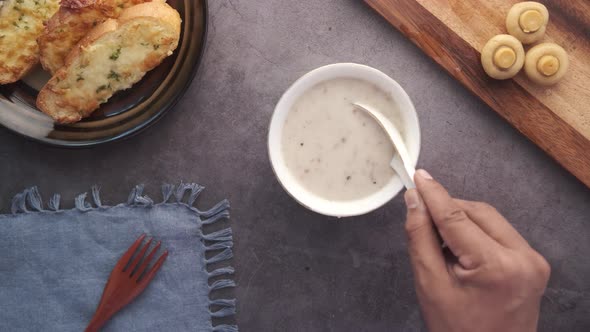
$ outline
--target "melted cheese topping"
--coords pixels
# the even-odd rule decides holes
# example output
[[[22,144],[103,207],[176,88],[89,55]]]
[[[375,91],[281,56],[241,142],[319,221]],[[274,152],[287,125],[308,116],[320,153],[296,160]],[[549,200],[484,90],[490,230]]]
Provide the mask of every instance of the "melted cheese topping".
[[[44,68],[54,73],[64,65],[65,59],[69,53],[75,46],[88,32],[93,27],[104,21],[106,17],[100,9],[92,7],[79,10],[75,15],[69,15],[60,18],[56,17],[53,19],[64,19],[43,34],[39,40],[41,51],[41,62]]]
[[[58,106],[69,108],[73,111],[88,114],[107,101],[115,92],[127,89],[140,80],[147,72],[156,66],[176,48],[178,39],[170,29],[165,26],[154,24],[153,20],[147,19],[137,19],[104,36],[89,46],[83,49],[79,57],[68,68],[67,73],[52,90],[58,94],[62,95],[61,100],[63,104]]]
[[[59,4],[59,0],[4,0],[0,11],[0,82],[5,81],[13,81],[17,80],[37,62],[39,50],[36,40],[43,30],[43,22],[49,18],[57,11]]]
[[[150,0],[101,0],[97,4],[80,9],[74,12],[64,9],[60,9],[60,13],[53,18],[51,23],[46,32],[40,39],[41,54],[43,67],[53,73],[64,65],[65,59],[69,53],[74,47],[92,28],[110,18],[117,18],[120,14],[122,10],[137,4],[152,1]]]

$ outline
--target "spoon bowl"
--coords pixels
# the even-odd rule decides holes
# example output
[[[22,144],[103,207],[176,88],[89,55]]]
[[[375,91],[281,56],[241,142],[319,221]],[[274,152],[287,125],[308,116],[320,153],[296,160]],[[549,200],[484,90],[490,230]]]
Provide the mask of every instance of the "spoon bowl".
[[[380,126],[385,132],[394,146],[396,153],[390,164],[391,166],[401,178],[402,182],[407,189],[411,189],[415,188],[415,184],[413,180],[416,171],[414,166],[413,166],[405,144],[397,128],[380,112],[367,105],[359,103],[352,103],[356,108],[365,112],[371,116]]]

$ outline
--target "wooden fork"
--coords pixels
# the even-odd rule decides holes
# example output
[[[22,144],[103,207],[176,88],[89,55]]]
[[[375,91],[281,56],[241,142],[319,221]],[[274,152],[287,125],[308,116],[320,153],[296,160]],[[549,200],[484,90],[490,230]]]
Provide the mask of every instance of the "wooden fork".
[[[100,301],[94,316],[85,330],[87,332],[92,332],[97,331],[117,312],[136,298],[139,294],[143,292],[162,265],[168,254],[166,249],[150,270],[143,274],[162,243],[159,241],[139,267],[137,267],[152,242],[151,238],[135,256],[131,261],[133,255],[139,247],[146,236],[144,233],[137,239],[116,264],[109,278],[105,287]]]

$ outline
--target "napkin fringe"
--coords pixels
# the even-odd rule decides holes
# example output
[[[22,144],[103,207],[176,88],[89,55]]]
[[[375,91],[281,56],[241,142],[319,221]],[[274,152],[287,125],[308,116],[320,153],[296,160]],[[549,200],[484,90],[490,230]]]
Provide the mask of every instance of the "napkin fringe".
[[[212,318],[221,318],[236,315],[236,299],[211,299],[212,293],[218,290],[226,288],[235,287],[236,283],[228,277],[235,273],[234,267],[229,266],[220,267],[208,273],[208,279],[224,276],[219,280],[215,280],[209,287],[209,307],[215,307],[215,311],[210,308],[210,314]],[[204,261],[206,266],[210,268],[213,264],[227,261],[233,257],[233,237],[231,228],[226,228],[206,234],[200,234],[206,243],[205,248],[205,252],[215,251],[217,253]],[[212,224],[230,216],[228,211],[229,205],[229,201],[222,201],[211,209],[207,211],[202,212],[195,209],[200,215],[207,217],[201,224]],[[237,332],[239,328],[235,325],[225,325],[224,324],[213,327],[212,332]]]
[[[206,246],[205,251],[212,251],[219,250],[228,249],[233,247],[233,241],[224,241],[220,242],[214,243],[208,246]]]
[[[48,203],[48,209],[51,211],[59,211],[61,196],[58,194],[54,194]]]
[[[186,192],[188,189],[192,189],[192,187],[196,186],[196,184],[190,183],[185,183],[181,182],[178,186],[175,192],[175,197],[177,202],[182,202]]]
[[[236,308],[234,307],[230,307],[226,308],[223,308],[216,311],[211,312],[211,316],[215,318],[220,318],[229,316],[237,314],[236,313]]]
[[[211,300],[209,301],[210,305],[214,306],[231,307],[236,305],[236,300],[234,299],[214,299],[216,300]]]
[[[198,214],[201,218],[205,218],[201,222],[202,225],[206,225],[214,223],[225,218],[229,218],[229,211],[230,205],[229,201],[225,199],[217,204],[209,210],[202,211],[193,206],[200,194],[204,191],[205,187],[194,183],[185,183],[181,182],[177,187],[171,184],[164,184],[162,187],[162,198],[163,196],[162,204],[169,203],[173,195],[177,203],[186,204],[190,209]],[[189,192],[188,196],[185,201],[185,196],[187,196],[187,192]]]
[[[210,291],[213,291],[226,288],[231,288],[236,286],[235,282],[233,280],[229,279],[221,279],[223,280],[218,280],[213,283],[213,284],[209,286]]]
[[[175,195],[177,202],[183,202],[184,197],[187,191],[190,190],[190,193],[187,202],[188,205],[192,206],[201,192],[206,188],[195,183],[188,183],[186,184],[181,182],[181,183],[176,190]]]
[[[223,324],[225,325],[220,325],[216,326],[213,328],[213,332],[238,332],[238,329],[236,325],[227,325]]]
[[[44,209],[42,198],[37,187],[35,186],[15,195],[12,201],[11,212],[14,214],[38,212],[51,211],[55,212],[60,211],[61,198],[61,194],[54,194],[47,203],[47,209]],[[83,193],[76,196],[74,200],[75,208],[82,212],[86,212],[94,209],[94,207],[87,201],[88,193]],[[94,205],[98,208],[103,207],[100,197],[100,188],[96,185],[91,188],[92,197]]]
[[[37,187],[32,187],[31,189],[30,187],[27,197],[27,202],[30,207],[35,211],[43,211],[43,206],[42,199]]]
[[[168,202],[172,195],[174,189],[174,185],[170,184],[165,184],[163,185],[162,186],[162,191],[163,201],[160,203],[168,203]]]
[[[147,206],[151,206],[155,203],[154,202],[150,197],[146,195],[141,195],[143,194],[144,186],[143,184],[139,184],[141,185],[136,185],[134,189],[133,188],[128,198],[127,204],[131,206],[138,205]]]
[[[211,278],[216,277],[222,275],[232,275],[236,272],[235,271],[232,267],[222,267],[224,268],[219,268],[210,272],[208,272],[208,277]]]
[[[221,317],[225,317],[236,314],[236,300],[234,299],[217,299],[213,300],[209,300],[209,305],[212,306],[221,307],[221,309],[214,311],[211,312],[212,317],[220,318]]]
[[[201,192],[206,188],[195,183],[185,183],[181,182],[174,192],[174,186],[167,186],[163,187],[164,198],[164,202],[168,202],[170,198],[173,191],[177,202],[182,203],[186,194],[190,189],[190,193],[186,203],[190,206],[192,206]]]
[[[87,193],[82,193],[75,198],[75,208],[82,212],[86,212],[92,210],[93,208],[91,204],[86,201],[87,195]]]
[[[193,206],[199,196],[205,188],[195,183],[181,183],[177,186],[165,183],[162,187],[162,192],[163,200],[161,204],[171,203],[170,200],[173,194],[176,199],[176,203],[183,204],[200,216],[202,225],[212,224],[220,220],[229,218],[230,214],[228,210],[230,207],[230,202],[226,199],[220,202],[208,210],[203,211]],[[61,194],[54,194],[47,203],[47,209],[44,209],[43,200],[39,192],[38,188],[35,186],[15,195],[12,200],[11,209],[12,214],[49,211],[60,212]],[[91,188],[91,202],[88,202],[88,192],[82,193],[76,196],[74,200],[75,208],[82,212],[87,212],[97,208],[107,207],[102,202],[99,186],[93,185]],[[140,184],[135,186],[131,191],[127,200],[126,205],[131,206],[143,206],[148,207],[154,205],[154,200],[147,195],[143,195],[144,185]]]
[[[233,252],[231,249],[227,248],[209,259],[206,259],[206,264],[212,264],[227,260],[228,260],[233,257]]]
[[[102,204],[100,196],[100,187],[97,185],[93,185],[91,188],[92,195],[95,205],[100,208],[101,207],[103,207]]]
[[[224,200],[217,204],[212,208],[209,210],[205,211],[201,211],[195,208],[193,208],[200,216],[205,218],[209,218],[213,217],[219,213],[227,210],[230,208],[230,204],[228,200],[224,198]]]
[[[226,228],[221,230],[207,234],[201,234],[204,240],[211,241],[230,241],[233,239],[232,236],[232,232],[231,228]]]
[[[26,208],[26,195],[23,193],[19,193],[13,198],[11,206],[11,211],[14,215],[22,211],[24,213],[28,212]]]
[[[228,210],[226,209],[227,210],[222,210],[222,211],[202,221],[202,222],[203,225],[207,225],[212,224],[222,219],[228,219],[230,216],[230,214]]]

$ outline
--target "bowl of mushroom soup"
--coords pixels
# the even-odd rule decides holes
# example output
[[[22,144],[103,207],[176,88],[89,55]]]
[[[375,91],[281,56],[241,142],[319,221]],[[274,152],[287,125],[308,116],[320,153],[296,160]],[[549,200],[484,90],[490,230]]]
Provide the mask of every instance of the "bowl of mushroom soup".
[[[269,157],[276,176],[286,192],[306,208],[327,216],[348,217],[366,214],[379,208],[395,197],[403,188],[400,178],[389,165],[396,151],[384,131],[371,117],[355,108],[352,103],[358,102],[369,105],[378,110],[399,130],[414,165],[416,165],[420,150],[420,128],[416,111],[408,95],[396,81],[379,70],[361,64],[341,63],[318,68],[298,79],[283,95],[276,106],[271,120],[268,138]]]

